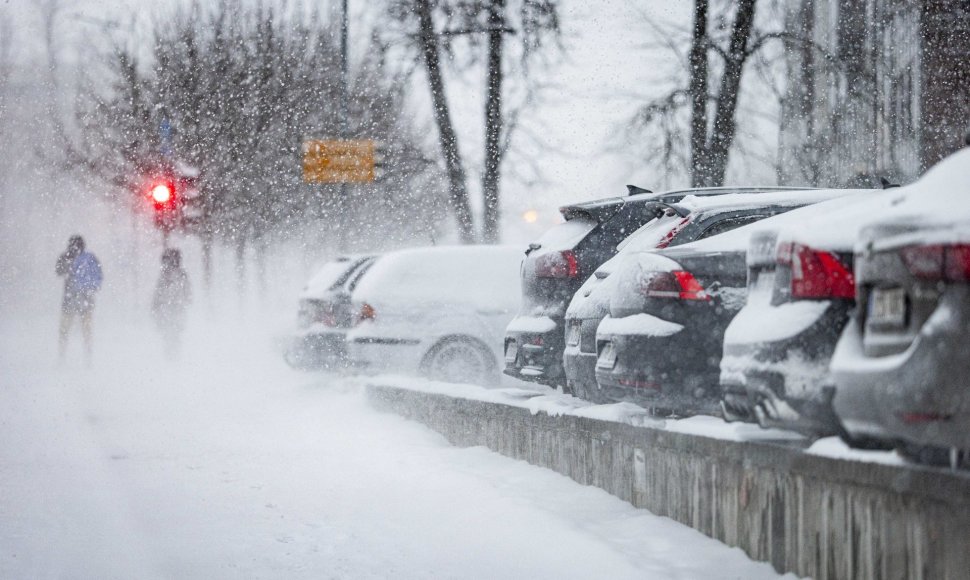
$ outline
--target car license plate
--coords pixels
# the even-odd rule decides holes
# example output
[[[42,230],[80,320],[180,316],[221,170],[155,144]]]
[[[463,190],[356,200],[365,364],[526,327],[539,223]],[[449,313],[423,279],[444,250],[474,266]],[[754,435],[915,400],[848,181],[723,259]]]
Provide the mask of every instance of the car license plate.
[[[568,346],[576,346],[580,344],[581,330],[581,321],[577,320],[569,322],[568,330],[566,340]]]
[[[518,348],[517,341],[512,340],[507,343],[506,347],[505,358],[507,362],[512,363],[516,362]]]
[[[616,353],[614,345],[612,342],[607,342],[602,349],[597,360],[597,366],[606,369],[611,369],[615,366],[616,358]]]
[[[902,288],[884,289],[875,288],[871,291],[868,307],[868,322],[876,325],[902,327],[905,323],[906,309],[905,292]]]

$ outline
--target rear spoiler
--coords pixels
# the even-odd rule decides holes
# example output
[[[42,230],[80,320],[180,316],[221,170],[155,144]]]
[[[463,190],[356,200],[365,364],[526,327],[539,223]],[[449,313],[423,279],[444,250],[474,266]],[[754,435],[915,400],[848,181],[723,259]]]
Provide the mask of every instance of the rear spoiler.
[[[623,207],[624,203],[623,198],[609,198],[605,199],[560,207],[559,211],[566,221],[584,217],[600,223],[607,221]]]

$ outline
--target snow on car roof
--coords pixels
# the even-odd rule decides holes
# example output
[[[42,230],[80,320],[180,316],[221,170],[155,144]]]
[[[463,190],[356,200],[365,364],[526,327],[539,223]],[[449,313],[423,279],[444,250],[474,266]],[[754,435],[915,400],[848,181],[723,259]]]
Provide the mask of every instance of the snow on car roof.
[[[786,190],[766,192],[755,195],[748,193],[735,193],[716,196],[688,196],[674,205],[695,213],[740,210],[763,207],[780,207],[809,205],[847,196],[861,190],[828,189],[824,190]],[[659,227],[660,221],[655,219],[650,221],[632,234],[618,245],[618,252],[623,253],[635,253],[654,250],[664,235],[669,231],[669,227]],[[745,248],[747,244],[747,234],[743,233],[736,239],[736,247]],[[678,216],[667,217],[667,222],[679,220]],[[722,242],[731,238],[717,237]]]
[[[664,253],[676,253],[682,251],[746,251],[752,233],[765,230],[780,229],[801,224],[816,224],[832,216],[840,216],[870,207],[871,203],[887,193],[883,190],[861,189],[830,189],[807,192],[815,196],[816,203],[802,207],[749,224],[722,234],[669,249]]]
[[[363,276],[354,293],[354,299],[369,302],[404,299],[410,301],[451,303],[460,302],[491,308],[517,308],[521,297],[519,267],[524,256],[524,248],[516,246],[484,246],[442,246],[405,249],[389,252],[379,257],[369,271]]]
[[[743,193],[732,193],[715,196],[706,196],[688,195],[675,205],[682,206],[693,211],[700,211],[729,208],[746,209],[754,207],[803,205],[817,203],[844,196],[851,190],[839,189],[810,189],[808,190],[790,190],[770,191],[753,194],[753,192]]]
[[[820,249],[848,251],[854,247],[862,229],[876,222],[891,220],[904,220],[914,223],[949,223],[970,219],[970,149],[965,148],[942,160],[917,181],[902,187],[883,190],[855,198],[845,206],[832,205],[829,212],[818,214],[811,210],[829,210],[828,204],[802,209],[754,225],[758,229],[779,229],[779,239],[801,243]],[[785,221],[784,218],[800,217],[801,212],[809,212],[796,221]]]

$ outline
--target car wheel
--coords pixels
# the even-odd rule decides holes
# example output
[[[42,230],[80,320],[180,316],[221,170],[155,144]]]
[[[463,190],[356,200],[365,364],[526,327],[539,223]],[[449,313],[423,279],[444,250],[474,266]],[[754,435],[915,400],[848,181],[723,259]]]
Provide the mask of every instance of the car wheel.
[[[482,385],[490,385],[496,383],[498,379],[497,367],[492,354],[485,346],[471,339],[451,338],[439,342],[426,356],[422,366],[424,374],[429,378],[445,382],[464,382]]]

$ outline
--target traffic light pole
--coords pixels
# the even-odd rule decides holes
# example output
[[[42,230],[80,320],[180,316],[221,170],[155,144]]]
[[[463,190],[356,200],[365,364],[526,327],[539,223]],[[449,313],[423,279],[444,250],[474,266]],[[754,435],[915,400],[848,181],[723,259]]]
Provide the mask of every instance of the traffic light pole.
[[[349,29],[348,6],[348,0],[341,0],[341,30],[340,51],[341,65],[340,88],[340,137],[345,140],[348,136],[348,33]],[[338,232],[339,236],[338,245],[340,251],[345,252],[347,248],[347,230],[348,220],[346,219],[350,209],[348,201],[348,183],[342,182],[340,188],[340,197],[339,204],[340,210],[338,218],[339,228]]]

